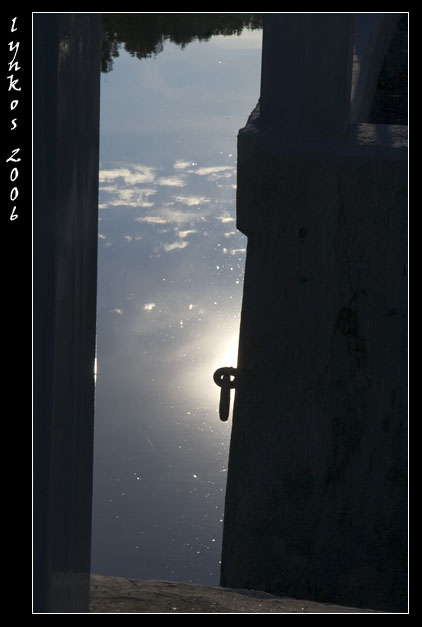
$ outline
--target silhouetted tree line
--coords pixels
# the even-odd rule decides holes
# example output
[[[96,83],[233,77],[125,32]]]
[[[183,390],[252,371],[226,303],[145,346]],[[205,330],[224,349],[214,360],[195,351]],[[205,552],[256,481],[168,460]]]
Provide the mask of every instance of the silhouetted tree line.
[[[160,14],[131,13],[127,14],[102,14],[102,55],[101,66],[102,72],[110,72],[113,68],[113,59],[119,56],[119,49],[122,45],[126,51],[140,59],[155,56],[162,51],[164,42],[168,40],[184,48],[192,40],[207,41],[214,35],[239,35],[244,28],[253,29],[262,28],[262,14],[232,14],[228,13],[216,14],[199,13],[195,14]]]

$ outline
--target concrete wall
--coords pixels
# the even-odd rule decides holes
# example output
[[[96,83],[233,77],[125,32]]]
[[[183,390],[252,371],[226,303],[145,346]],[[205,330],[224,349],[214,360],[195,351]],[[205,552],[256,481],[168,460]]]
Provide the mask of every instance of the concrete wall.
[[[94,375],[96,304],[100,52],[100,17],[81,14],[35,14],[34,19],[34,611],[39,612],[87,612],[89,593],[94,399]]]
[[[261,589],[281,595],[383,610],[404,611],[407,606],[407,234],[407,127],[363,124],[350,127],[345,136],[320,141],[290,138],[265,125],[257,109],[238,139],[238,174],[237,227],[248,236],[248,243],[235,401],[226,498],[221,580],[223,586]]]

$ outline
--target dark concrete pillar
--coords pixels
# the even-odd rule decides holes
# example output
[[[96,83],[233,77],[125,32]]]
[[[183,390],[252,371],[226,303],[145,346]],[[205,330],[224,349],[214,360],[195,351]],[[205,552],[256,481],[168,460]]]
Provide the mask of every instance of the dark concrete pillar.
[[[100,16],[84,14],[34,14],[34,468],[34,612],[83,612],[88,610],[90,562],[91,512],[94,400],[94,359],[95,355],[99,124],[100,56]]]
[[[363,124],[351,127],[347,134],[334,136],[328,126],[326,136],[313,131],[308,138],[300,131],[296,140],[290,131],[301,121],[292,109],[293,127],[286,121],[261,119],[258,109],[238,137],[237,226],[248,238],[237,377],[225,507],[221,584],[229,587],[260,589],[279,595],[389,611],[407,610],[407,127]],[[283,80],[275,60],[272,74],[263,74],[263,81],[273,80],[276,102],[280,99],[278,83]],[[300,94],[292,67],[285,88],[285,96]],[[284,39],[274,31],[271,49],[286,52]],[[314,110],[314,102],[296,100],[302,114]],[[333,88],[331,105],[325,92],[325,104],[331,112],[338,98]],[[271,99],[271,84],[266,83],[261,92]],[[296,34],[299,17],[292,16],[292,29]],[[323,100],[316,82],[315,102]],[[303,67],[296,80],[302,82]],[[314,58],[308,49],[308,63]],[[278,116],[278,106],[271,115]]]
[[[349,122],[354,20],[352,13],[324,14],[311,13],[307,14],[265,14],[264,19],[261,85],[261,110],[260,125],[281,134],[285,140],[314,139],[331,139],[343,136]]]

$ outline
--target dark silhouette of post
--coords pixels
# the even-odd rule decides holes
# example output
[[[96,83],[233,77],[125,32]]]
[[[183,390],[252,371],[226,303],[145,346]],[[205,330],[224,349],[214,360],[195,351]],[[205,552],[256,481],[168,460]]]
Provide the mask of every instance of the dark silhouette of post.
[[[265,14],[264,21],[261,82],[260,115],[261,126],[282,136],[284,140],[317,139],[325,140],[343,137],[349,124],[352,65],[354,17],[350,14]]]
[[[221,577],[223,587],[262,589],[278,595],[390,611],[407,611],[407,599],[407,126],[349,124],[352,57],[352,16],[348,14],[266,14],[264,24],[261,102],[238,137],[237,226],[248,238],[235,395],[225,508]],[[365,74],[366,88],[354,85],[363,103],[368,100],[364,91],[373,88]]]
[[[100,55],[100,15],[62,14],[34,14],[34,430],[34,612],[88,612],[90,563],[91,509],[93,445],[97,242]]]

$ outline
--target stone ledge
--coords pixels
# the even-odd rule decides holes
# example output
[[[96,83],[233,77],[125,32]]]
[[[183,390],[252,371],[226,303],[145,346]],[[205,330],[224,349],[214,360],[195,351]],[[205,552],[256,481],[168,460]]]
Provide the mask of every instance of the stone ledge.
[[[90,613],[383,613],[373,610],[353,608],[329,604],[277,597],[264,592],[234,589],[159,580],[140,580],[95,574],[91,574]]]

